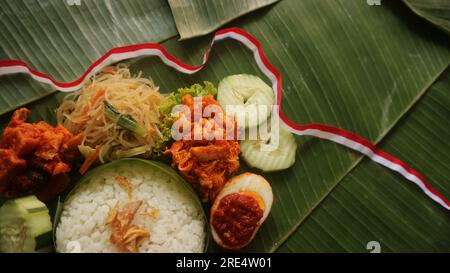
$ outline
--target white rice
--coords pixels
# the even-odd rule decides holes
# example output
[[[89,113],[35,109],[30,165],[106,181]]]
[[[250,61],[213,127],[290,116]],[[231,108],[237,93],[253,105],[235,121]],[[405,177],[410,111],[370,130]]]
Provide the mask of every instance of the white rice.
[[[109,225],[104,225],[109,212],[115,205],[118,200],[122,206],[129,200],[127,191],[117,183],[114,177],[118,175],[126,176],[133,185],[132,200],[143,200],[143,203],[136,215],[133,223],[137,224],[150,233],[150,238],[143,241],[139,248],[139,252],[202,252],[204,248],[206,232],[203,212],[186,188],[179,186],[178,182],[172,180],[163,173],[158,173],[135,167],[127,169],[120,168],[114,173],[109,172],[93,178],[88,182],[80,186],[72,196],[65,203],[56,232],[57,252],[120,252],[109,240],[111,234]],[[137,217],[141,212],[149,211],[153,209],[160,209],[155,219],[145,216]]]

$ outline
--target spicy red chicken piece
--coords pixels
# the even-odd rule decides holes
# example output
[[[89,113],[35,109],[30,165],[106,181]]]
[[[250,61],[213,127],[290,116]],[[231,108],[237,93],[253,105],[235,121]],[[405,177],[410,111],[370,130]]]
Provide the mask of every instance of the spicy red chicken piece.
[[[172,159],[172,166],[177,169],[184,178],[196,188],[200,195],[203,202],[212,201],[220,191],[225,183],[228,177],[237,171],[240,165],[238,159],[240,148],[237,140],[237,125],[235,120],[225,115],[222,109],[213,96],[209,95],[201,98],[201,106],[203,111],[208,106],[212,106],[216,107],[213,115],[206,117],[202,116],[198,117],[194,117],[194,98],[190,95],[185,95],[182,99],[182,103],[190,108],[191,112],[191,117],[185,117],[183,113],[178,116],[184,119],[191,125],[191,132],[172,144],[171,148],[166,150],[164,154],[171,155]],[[199,134],[201,139],[196,139]],[[232,131],[227,131],[230,127]],[[232,138],[227,138],[230,134]]]
[[[27,123],[26,120],[31,110],[24,108],[20,108],[14,112],[8,125],[3,132],[0,143],[0,195],[7,198],[13,198],[29,194],[35,194],[43,201],[47,201],[54,198],[68,186],[69,182],[69,177],[65,174],[70,171],[70,164],[80,156],[77,146],[84,140],[82,135],[73,136],[68,130],[59,125],[54,127],[44,122],[32,123]]]
[[[16,154],[13,150],[0,148],[0,194],[6,190],[9,186],[11,180],[20,173],[26,169],[27,165],[26,160],[18,158]]]
[[[2,136],[0,147],[4,148],[8,148],[14,151],[18,156],[22,156],[28,154],[32,152],[38,147],[40,142],[39,139],[40,133],[38,129],[31,124],[25,122],[30,112],[27,108],[22,108],[15,111],[8,125],[5,129]]]

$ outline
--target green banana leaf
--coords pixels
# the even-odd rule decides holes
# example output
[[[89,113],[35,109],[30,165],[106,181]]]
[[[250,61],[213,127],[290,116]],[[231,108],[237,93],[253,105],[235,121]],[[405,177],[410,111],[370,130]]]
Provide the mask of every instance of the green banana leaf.
[[[284,0],[268,9],[260,9],[227,25],[241,27],[256,37],[262,44],[269,60],[283,74],[283,95],[282,108],[288,117],[299,123],[317,122],[337,126],[356,133],[377,143],[383,148],[404,160],[425,175],[430,182],[448,198],[450,186],[448,163],[449,146],[447,142],[449,87],[446,70],[450,60],[449,37],[423,21],[400,2],[385,2],[380,6],[368,6],[366,1],[328,0]],[[310,137],[296,137],[299,145],[296,163],[291,169],[274,173],[262,173],[271,183],[276,197],[272,212],[252,243],[244,251],[368,252],[367,245],[370,241],[380,242],[381,251],[449,251],[450,226],[448,212],[429,199],[413,184],[353,152],[336,144]],[[203,80],[209,80],[216,84],[226,75],[237,73],[253,73],[262,77],[250,52],[236,41],[223,41],[215,45],[206,68],[196,75],[183,75],[164,65],[156,58],[143,58],[129,61],[131,68],[152,77],[164,93]],[[164,46],[182,60],[191,64],[199,63],[211,40],[210,36],[181,42],[174,37],[163,42]],[[54,110],[64,94],[56,93],[28,105],[33,112],[32,119],[54,122]],[[2,93],[9,93],[8,82],[17,84],[26,81],[24,76],[0,77]],[[13,95],[1,101],[11,109],[22,104],[22,98]],[[0,115],[0,124],[3,128],[11,113]],[[34,53],[41,58],[53,61],[52,56]],[[84,56],[73,55],[72,66]],[[69,28],[72,24],[61,20],[57,22]],[[10,38],[9,43],[17,45],[20,41]],[[64,63],[55,65],[56,70],[64,68]],[[32,55],[27,50],[22,59]],[[259,171],[243,166],[242,170]],[[81,73],[69,75],[71,80]],[[80,65],[76,69],[86,68]]]
[[[277,250],[281,252],[301,251],[308,252],[331,252],[335,251],[346,252],[368,252],[367,243],[374,241],[379,244],[381,252],[450,252],[450,217],[445,209],[438,207],[427,199],[420,190],[411,186],[401,177],[388,171],[364,158],[361,163],[347,174],[336,188],[316,210],[286,242]],[[450,70],[427,91],[421,100],[406,114],[395,128],[380,142],[379,147],[392,154],[406,160],[408,164],[422,171],[438,190],[445,196],[450,196],[448,156],[450,152],[450,145],[447,140],[450,139],[450,119],[450,97],[448,93],[450,89]]]
[[[238,0],[217,0],[213,1],[191,0],[168,0],[173,14],[176,25],[180,35],[180,40],[183,40],[207,34],[215,30],[219,27],[227,23],[240,16],[272,4],[280,0],[248,0],[244,1]]]
[[[440,28],[444,30],[450,35],[450,2],[446,0],[403,0],[415,13],[434,24]]]
[[[75,5],[76,1],[66,1],[55,0],[39,1],[27,0],[23,1],[9,0],[0,0],[1,12],[0,20],[1,24],[0,31],[1,46],[0,51],[0,59],[19,59],[27,62],[30,66],[39,71],[50,75],[58,81],[73,81],[87,69],[89,65],[113,47],[132,43],[155,42],[160,42],[177,35],[176,29],[169,6],[165,1],[156,0],[110,1],[95,0],[91,1],[79,1],[80,5]],[[54,92],[45,86],[33,82],[22,76],[2,79],[2,92],[0,92],[0,115]]]

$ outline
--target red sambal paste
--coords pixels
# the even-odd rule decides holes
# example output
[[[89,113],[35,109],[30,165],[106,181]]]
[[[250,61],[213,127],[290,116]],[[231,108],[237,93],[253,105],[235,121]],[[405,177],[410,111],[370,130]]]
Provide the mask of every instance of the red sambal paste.
[[[231,193],[222,198],[218,206],[212,216],[212,224],[222,241],[229,247],[238,247],[244,245],[250,241],[254,232],[257,229],[259,220],[263,217],[263,211],[254,197],[238,193]]]

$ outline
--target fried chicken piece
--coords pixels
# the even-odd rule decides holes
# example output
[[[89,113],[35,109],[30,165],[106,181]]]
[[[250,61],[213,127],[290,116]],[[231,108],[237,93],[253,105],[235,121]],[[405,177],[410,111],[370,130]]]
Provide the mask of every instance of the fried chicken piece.
[[[8,125],[3,132],[0,143],[0,195],[7,198],[14,198],[35,192],[42,201],[46,201],[52,199],[66,188],[69,183],[69,179],[67,175],[62,175],[70,172],[70,164],[80,156],[77,146],[84,140],[82,135],[73,136],[69,131],[60,125],[53,127],[47,123],[42,121],[37,123],[27,123],[26,120],[31,111],[25,108],[20,108],[14,112]]]
[[[25,122],[30,112],[27,108],[22,108],[15,111],[8,125],[5,129],[2,136],[0,147],[4,148],[8,148],[12,150],[20,157],[28,154],[34,151],[39,145],[40,140],[39,136],[41,132],[31,124]]]
[[[25,108],[19,108],[14,112],[10,121],[8,125],[8,127],[15,127],[19,125],[24,123],[28,117],[31,112],[29,109]]]
[[[192,112],[194,108],[194,98],[190,95],[185,95],[182,99],[183,104],[187,106],[191,109],[191,117],[188,119],[191,123],[191,134],[173,143],[171,147],[165,151],[165,155],[171,155],[172,159],[172,166],[178,170],[182,176],[196,188],[200,195],[203,202],[214,200],[229,176],[236,172],[240,165],[238,159],[240,148],[237,140],[237,126],[235,121],[228,117],[226,115],[212,96],[206,96],[202,98],[202,107],[213,105],[218,107],[214,115],[209,118],[202,117],[196,121]],[[203,139],[196,139],[196,134],[200,133]],[[178,118],[183,118],[187,119],[184,114],[180,114]],[[231,139],[228,140],[229,133],[231,133]],[[232,132],[227,131],[227,129],[232,128]]]
[[[11,184],[11,180],[15,177],[20,173],[26,169],[27,165],[26,161],[17,157],[17,154],[13,150],[0,148],[0,194],[8,196],[7,191]]]
[[[75,162],[81,155],[78,147],[82,142],[84,137],[82,133],[79,134],[70,138],[67,142],[63,143],[63,144],[60,150],[61,157],[64,162],[70,162],[68,163]]]
[[[34,188],[33,192],[40,201],[46,202],[51,200],[56,196],[62,192],[69,186],[70,182],[70,177],[65,173],[61,173],[63,174],[48,176],[48,180],[42,186]]]
[[[201,162],[206,162],[219,159],[223,159],[229,155],[229,151],[227,147],[225,146],[220,146],[212,144],[205,146],[192,147],[190,150],[190,153]]]
[[[45,160],[53,160],[59,152],[62,147],[63,143],[67,142],[72,138],[72,134],[63,127],[59,125],[54,128],[44,122],[38,122],[35,126],[40,132],[40,143],[39,147],[35,151],[35,155],[39,158]]]
[[[29,160],[29,162],[34,168],[39,169],[51,175],[58,175],[64,173],[66,173],[70,171],[70,165],[67,163],[63,162],[59,154],[58,154],[51,160],[43,160],[35,155],[31,156]]]
[[[27,169],[15,178],[14,188],[31,193],[34,188],[39,187],[45,184],[47,179],[47,178],[43,173],[33,169],[27,168]]]

